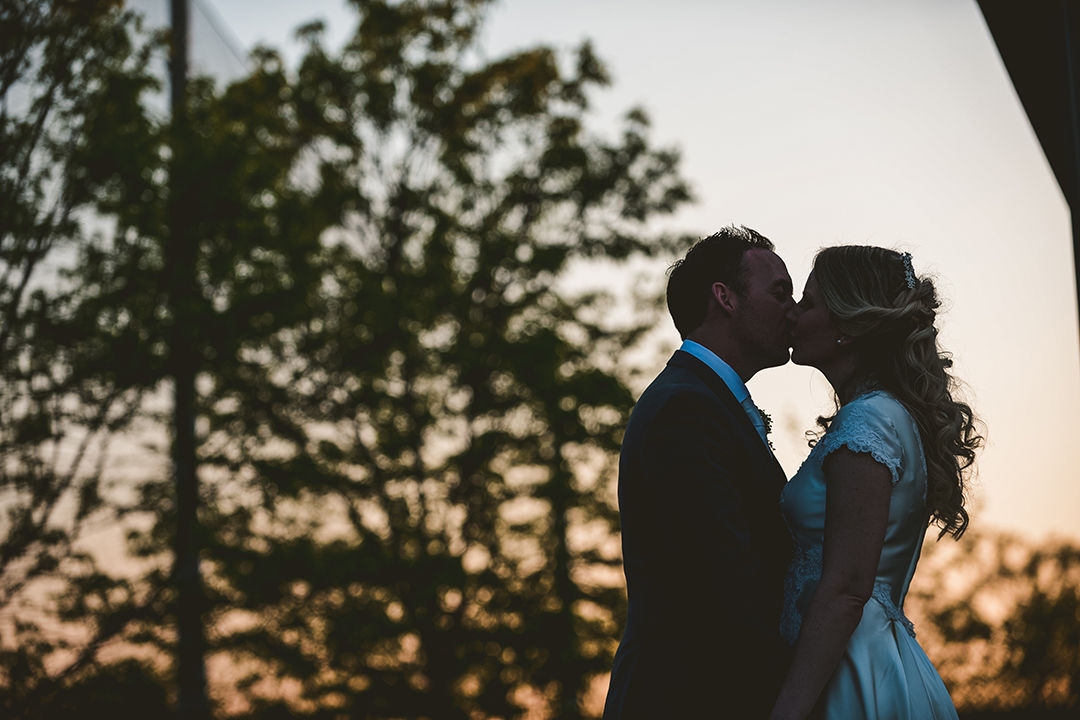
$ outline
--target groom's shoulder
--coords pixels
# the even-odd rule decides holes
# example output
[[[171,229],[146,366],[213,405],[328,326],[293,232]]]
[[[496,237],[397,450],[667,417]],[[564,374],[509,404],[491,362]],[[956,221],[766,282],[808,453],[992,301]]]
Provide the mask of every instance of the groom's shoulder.
[[[640,396],[632,412],[624,437],[624,447],[643,447],[648,438],[659,432],[666,438],[681,428],[694,435],[706,427],[717,442],[736,433],[737,421],[731,410],[720,397],[716,388],[711,386],[702,375],[708,376],[692,364],[672,359]],[[692,356],[681,353],[694,362],[701,362]],[[709,372],[713,371],[700,363]]]
[[[703,368],[708,368],[700,360],[682,351],[676,351],[663,369],[646,389],[645,394],[670,394],[684,392],[694,393],[708,391],[708,386],[701,376],[700,368],[695,368],[694,363],[699,364]]]
[[[714,392],[691,364],[699,361],[686,353],[677,352],[665,367],[646,389],[638,399],[637,406],[642,408],[649,407],[657,409],[662,406],[682,400],[691,401],[695,399],[711,402],[718,402]]]

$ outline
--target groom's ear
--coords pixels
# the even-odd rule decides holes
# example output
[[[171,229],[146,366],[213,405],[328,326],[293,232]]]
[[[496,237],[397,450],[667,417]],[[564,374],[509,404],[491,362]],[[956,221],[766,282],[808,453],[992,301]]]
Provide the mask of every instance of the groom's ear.
[[[733,288],[726,284],[721,282],[715,282],[712,286],[712,296],[719,306],[726,314],[730,315],[734,314],[737,304],[737,297]]]

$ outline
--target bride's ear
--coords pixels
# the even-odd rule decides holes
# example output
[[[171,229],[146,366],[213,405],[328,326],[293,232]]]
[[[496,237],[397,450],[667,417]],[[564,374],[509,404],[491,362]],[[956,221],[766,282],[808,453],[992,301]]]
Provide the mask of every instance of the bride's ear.
[[[836,341],[838,347],[843,348],[849,346],[853,341],[853,339],[845,335],[840,335]]]

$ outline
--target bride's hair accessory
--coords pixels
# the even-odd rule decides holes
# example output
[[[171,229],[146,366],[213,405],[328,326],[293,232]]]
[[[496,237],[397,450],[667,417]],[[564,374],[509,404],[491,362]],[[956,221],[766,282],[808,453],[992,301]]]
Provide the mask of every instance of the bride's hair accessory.
[[[905,278],[908,289],[914,289],[915,285],[915,276],[912,263],[912,255],[908,251],[901,254],[905,270]]]

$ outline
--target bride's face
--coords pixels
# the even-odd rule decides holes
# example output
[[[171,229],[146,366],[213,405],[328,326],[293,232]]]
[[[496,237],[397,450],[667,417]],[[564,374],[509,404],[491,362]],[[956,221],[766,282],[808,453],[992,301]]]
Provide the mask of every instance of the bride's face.
[[[791,359],[793,363],[817,368],[823,371],[839,357],[841,345],[837,342],[841,336],[834,326],[827,308],[822,300],[815,276],[812,272],[807,279],[802,298],[797,305],[798,316],[792,334],[792,350]]]

